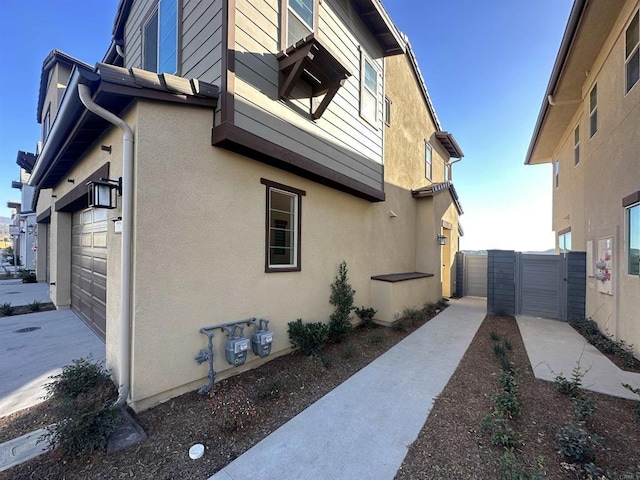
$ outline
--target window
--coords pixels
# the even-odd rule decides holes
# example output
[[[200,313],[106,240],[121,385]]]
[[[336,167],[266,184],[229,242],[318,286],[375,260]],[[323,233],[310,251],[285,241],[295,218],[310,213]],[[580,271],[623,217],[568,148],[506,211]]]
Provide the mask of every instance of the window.
[[[178,21],[177,0],[159,0],[158,4],[151,16],[143,26],[143,69],[154,72],[161,73],[168,73],[173,74],[177,73],[177,45],[178,41],[177,32]]]
[[[314,32],[315,8],[315,0],[287,0],[287,46],[293,45],[299,40]]]
[[[593,88],[590,93],[590,116],[589,114],[590,122],[590,137],[593,137],[597,131],[597,83]]]
[[[450,181],[451,177],[451,165],[445,161],[444,164],[444,181]]]
[[[636,204],[627,208],[628,242],[628,275],[640,275],[640,204]]]
[[[44,142],[47,138],[49,134],[51,126],[50,105],[47,109],[47,111],[43,121],[43,133],[42,137]]]
[[[432,148],[430,144],[426,141],[425,142],[425,177],[430,180],[431,180],[432,176]]]
[[[386,125],[390,127],[391,121],[391,100],[387,97],[385,95],[385,103],[384,120]]]
[[[637,11],[626,32],[625,47],[626,88],[625,93],[628,93],[631,89],[638,81],[640,77],[640,36],[639,13]]]
[[[559,186],[559,162],[557,159],[554,163],[554,184],[555,188],[558,188]]]
[[[377,124],[378,116],[378,73],[372,61],[361,52],[360,105],[360,115],[366,120],[373,125]]]
[[[575,127],[574,134],[574,165],[578,165],[578,164],[580,160],[580,149],[579,145],[580,139],[579,129],[579,125]]]
[[[285,186],[262,178],[260,182],[266,186],[266,251],[265,272],[292,271],[301,271],[301,264],[300,242],[301,236],[301,196],[306,195],[304,191]]]
[[[566,253],[571,251],[571,231],[569,230],[558,234],[558,247],[560,253]]]

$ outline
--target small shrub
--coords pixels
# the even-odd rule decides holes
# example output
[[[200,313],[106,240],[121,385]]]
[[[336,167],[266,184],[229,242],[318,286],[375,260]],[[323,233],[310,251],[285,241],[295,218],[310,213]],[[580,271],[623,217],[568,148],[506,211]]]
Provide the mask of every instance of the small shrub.
[[[521,410],[520,403],[518,399],[517,395],[505,391],[501,391],[494,395],[493,401],[494,409],[498,412],[509,418],[513,418],[519,416]]]
[[[40,310],[41,308],[41,302],[37,300],[32,301],[34,302],[29,303],[29,305],[28,305],[31,312],[36,312]]]
[[[500,340],[500,336],[494,331],[491,331],[489,335],[491,340],[495,342],[499,341]]]
[[[333,343],[340,343],[352,329],[350,314],[355,308],[353,304],[354,300],[355,291],[348,282],[348,271],[346,262],[343,260],[339,266],[339,270],[334,282],[331,286],[330,304],[335,306],[335,310],[330,317],[328,336],[329,341]]]
[[[0,313],[1,313],[5,316],[9,316],[13,315],[14,311],[14,307],[12,307],[10,303],[6,302],[1,304],[0,305]]]
[[[572,397],[576,397],[580,395],[580,388],[582,385],[582,381],[585,375],[589,372],[590,368],[584,371],[581,370],[579,359],[572,371],[571,379],[567,380],[561,373],[554,378],[554,385],[557,391],[571,396]]]
[[[503,454],[499,463],[502,470],[502,475],[501,480],[543,480],[547,478],[544,469],[544,458],[541,456],[537,457],[535,465],[528,467],[520,462],[512,449],[506,449]]]
[[[507,448],[517,448],[521,443],[514,431],[510,426],[506,418],[499,412],[494,412],[487,415],[482,419],[480,426],[483,431],[491,436],[491,444],[494,446],[501,446]]]
[[[597,348],[600,352],[613,354],[619,358],[625,366],[632,368],[640,369],[640,360],[636,359],[634,353],[632,345],[628,345],[622,340],[617,341],[613,340],[612,336],[608,336],[601,332],[597,324],[594,320],[585,318],[578,318],[570,321],[570,324],[580,333],[584,336],[586,340]]]
[[[595,458],[595,448],[600,446],[600,438],[591,434],[585,429],[584,422],[571,422],[561,429],[556,436],[558,440],[557,452],[573,463],[583,464],[588,462],[592,462]]]
[[[517,395],[519,391],[519,387],[515,370],[503,370],[498,377],[499,382],[502,390],[512,395]]]
[[[35,272],[28,270],[23,270],[22,273],[22,283],[36,283],[37,281]]]
[[[359,308],[355,308],[356,315],[360,318],[362,322],[365,327],[369,328],[373,326],[373,319],[378,310],[371,308],[365,308],[364,306]]]
[[[391,328],[396,331],[404,331],[405,329],[405,324],[403,320],[402,319],[398,319],[392,323]]]
[[[431,315],[435,313],[438,308],[437,304],[426,302],[423,307],[422,309],[423,313],[427,315]]]
[[[443,309],[447,307],[448,306],[448,302],[449,300],[444,298],[440,298],[442,299],[438,300],[437,305],[440,309]]]
[[[380,332],[376,332],[372,334],[370,338],[370,341],[375,344],[380,344],[383,340],[383,334]]]
[[[323,343],[329,331],[329,326],[321,322],[309,323],[303,323],[301,319],[297,319],[296,321],[288,323],[288,332],[291,344],[294,348],[298,346],[305,355],[311,355],[318,354],[322,351]]]
[[[67,458],[87,455],[97,449],[105,449],[109,437],[118,427],[123,419],[120,409],[112,407],[117,395],[117,390],[110,378],[108,371],[90,359],[81,359],[73,360],[73,364],[63,367],[61,374],[49,377],[52,381],[45,386],[46,393],[45,397],[50,403],[59,417],[65,419],[49,427],[44,436],[52,443],[60,457]]]
[[[574,410],[573,411],[574,418],[578,421],[583,421],[597,410],[597,406],[595,401],[591,398],[583,395],[572,398],[572,402]]]
[[[258,410],[254,403],[249,397],[244,389],[239,385],[228,386],[228,384],[221,384],[213,390],[209,401],[212,408],[212,413],[214,421],[220,428],[230,431],[242,429],[249,425],[258,415]]]
[[[400,317],[410,325],[414,325],[421,321],[423,313],[422,311],[412,307],[405,307]]]
[[[341,351],[342,355],[345,359],[350,358],[352,358],[355,354],[357,350],[355,345],[351,343],[344,343],[346,344],[342,345]]]
[[[623,383],[622,386],[640,397],[640,388],[635,388],[629,384]],[[640,400],[636,401],[635,402],[636,412],[636,416],[639,422],[640,420]]]
[[[508,351],[512,351],[512,344],[510,340],[506,339],[505,339],[503,343],[504,348]]]
[[[497,344],[493,345],[493,350],[494,354],[498,359],[506,356],[506,351],[503,345]]]
[[[272,380],[266,384],[261,386],[258,391],[259,397],[263,399],[277,399],[281,398],[284,392],[284,386],[278,379]]]

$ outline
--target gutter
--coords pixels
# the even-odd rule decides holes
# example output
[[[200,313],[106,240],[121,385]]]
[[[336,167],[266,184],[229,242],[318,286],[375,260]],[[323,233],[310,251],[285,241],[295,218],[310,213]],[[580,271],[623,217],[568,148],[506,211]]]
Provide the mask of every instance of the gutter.
[[[122,203],[122,243],[121,266],[121,307],[119,363],[119,395],[113,407],[121,407],[125,405],[130,391],[131,348],[130,332],[131,318],[131,294],[132,260],[133,202],[133,181],[134,133],[127,123],[122,119],[94,102],[91,96],[90,88],[86,85],[80,84],[77,88],[79,98],[86,109],[121,129],[123,133]]]
[[[559,50],[544,97],[536,123],[531,141],[527,152],[524,164],[529,166],[534,148],[537,142],[550,105],[558,105],[562,102],[553,102],[553,94],[565,65],[570,50],[581,19],[587,4],[591,0],[575,0],[574,4],[572,8]]]

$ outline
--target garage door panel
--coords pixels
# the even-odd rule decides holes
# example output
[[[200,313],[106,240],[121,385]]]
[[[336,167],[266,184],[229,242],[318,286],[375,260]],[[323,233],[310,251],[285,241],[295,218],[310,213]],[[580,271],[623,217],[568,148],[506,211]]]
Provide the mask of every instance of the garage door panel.
[[[107,236],[107,212],[103,210],[88,209],[81,212],[77,212],[73,215],[72,234],[72,261],[71,270],[72,276],[71,297],[72,309],[97,333],[103,338],[105,337],[106,320],[106,286],[107,264],[106,258]]]

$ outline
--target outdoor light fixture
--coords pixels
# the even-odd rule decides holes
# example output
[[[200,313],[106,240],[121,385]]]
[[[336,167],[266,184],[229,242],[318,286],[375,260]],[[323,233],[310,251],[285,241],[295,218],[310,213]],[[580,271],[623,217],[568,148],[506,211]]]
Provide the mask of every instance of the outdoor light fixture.
[[[446,245],[446,236],[442,235],[443,234],[438,234],[437,236],[437,240],[439,245]]]
[[[113,209],[117,207],[116,199],[116,195],[122,195],[122,179],[120,176],[117,180],[113,180],[101,178],[87,183],[88,187],[88,203],[90,207],[99,208]]]

